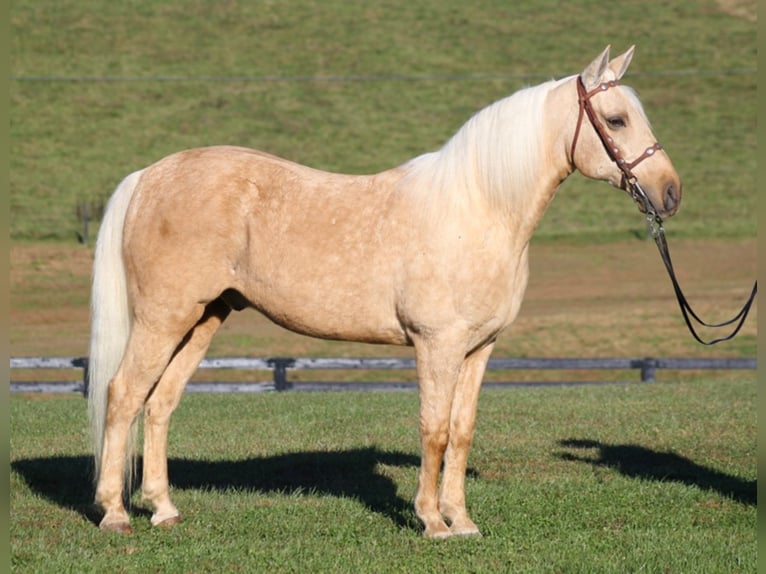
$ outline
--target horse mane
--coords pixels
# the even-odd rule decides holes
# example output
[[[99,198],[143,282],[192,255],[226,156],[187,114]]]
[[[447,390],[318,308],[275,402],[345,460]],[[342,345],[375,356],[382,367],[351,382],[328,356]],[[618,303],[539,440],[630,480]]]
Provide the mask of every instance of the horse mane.
[[[647,125],[649,129],[652,129],[651,123],[645,111],[636,91],[632,87],[621,84],[619,87],[622,91],[628,98],[633,104],[641,116],[643,120]]]
[[[509,212],[535,190],[542,164],[545,160],[543,147],[543,116],[546,97],[550,90],[565,79],[524,88],[484,108],[471,117],[440,150],[416,157],[404,165],[406,174],[399,185],[416,199],[424,213],[433,214],[434,210],[467,207],[481,197],[491,209]]]

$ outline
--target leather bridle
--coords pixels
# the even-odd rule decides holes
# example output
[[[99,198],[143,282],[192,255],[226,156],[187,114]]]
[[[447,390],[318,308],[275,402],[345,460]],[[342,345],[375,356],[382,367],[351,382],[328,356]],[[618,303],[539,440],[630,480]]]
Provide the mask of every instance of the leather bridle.
[[[739,312],[732,319],[719,323],[708,323],[701,320],[693,310],[685,297],[677,280],[672,263],[661,217],[657,212],[632,170],[637,165],[663,148],[658,141],[647,148],[641,155],[631,162],[627,162],[619,148],[597,117],[590,101],[596,95],[618,85],[619,80],[604,81],[591,91],[587,91],[581,76],[577,77],[577,87],[579,108],[578,117],[570,153],[571,160],[574,164],[574,156],[584,116],[587,116],[610,158],[622,172],[620,187],[627,191],[645,214],[648,228],[655,241],[672,283],[676,297],[686,324],[694,338],[703,345],[712,345],[732,339],[740,330],[748,314],[757,293],[757,281],[755,282],[750,296]],[[702,326],[712,328],[718,328],[736,324],[732,332],[725,336],[706,341],[698,335],[692,323],[692,319]]]
[[[611,160],[615,163],[622,173],[622,179],[620,187],[632,193],[630,187],[638,180],[632,170],[640,163],[662,149],[662,145],[657,142],[645,149],[643,153],[631,162],[627,162],[619,148],[597,117],[590,100],[596,95],[619,85],[619,79],[600,83],[596,88],[588,92],[585,87],[581,75],[577,79],[578,102],[579,106],[578,117],[570,153],[573,163],[583,118],[586,114]]]

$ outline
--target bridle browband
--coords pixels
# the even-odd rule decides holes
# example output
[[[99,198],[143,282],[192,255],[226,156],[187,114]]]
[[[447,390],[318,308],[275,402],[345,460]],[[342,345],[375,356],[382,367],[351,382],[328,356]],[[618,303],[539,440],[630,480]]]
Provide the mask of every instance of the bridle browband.
[[[620,187],[629,193],[645,214],[649,231],[654,239],[673,285],[675,294],[685,321],[693,337],[702,345],[712,345],[732,339],[740,330],[748,314],[757,293],[757,281],[755,282],[750,296],[740,311],[732,319],[719,323],[709,323],[702,321],[692,309],[682,291],[675,275],[666,239],[662,220],[632,171],[635,166],[662,149],[661,143],[657,142],[647,148],[641,155],[631,162],[627,162],[619,148],[597,117],[590,101],[596,95],[620,84],[618,80],[604,81],[591,91],[587,91],[580,75],[576,81],[579,107],[578,118],[570,153],[571,160],[574,165],[574,156],[584,115],[587,116],[610,158],[622,172],[622,177]],[[729,335],[708,341],[702,340],[695,330],[691,318],[703,327],[718,328],[736,324],[735,328]]]

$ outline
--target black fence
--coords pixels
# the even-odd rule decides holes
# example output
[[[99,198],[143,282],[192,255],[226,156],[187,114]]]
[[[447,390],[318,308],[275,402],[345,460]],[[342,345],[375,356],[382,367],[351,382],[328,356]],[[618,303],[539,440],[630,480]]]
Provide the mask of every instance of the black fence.
[[[288,378],[289,371],[306,370],[415,370],[415,358],[290,358],[284,357],[266,358],[223,357],[204,359],[198,367],[204,369],[270,371],[273,379],[267,382],[189,382],[186,392],[250,392],[300,390],[390,390],[415,388],[417,383],[335,383],[331,382],[301,383],[291,382]],[[732,369],[753,370],[758,366],[755,358],[647,358],[502,358],[490,359],[486,370],[561,370],[592,370],[639,371],[641,382],[653,382],[658,369],[677,370],[728,370]],[[14,382],[11,376],[10,392],[77,392],[87,395],[87,357],[15,357],[10,359],[10,369],[80,369],[83,373],[82,381],[66,382]],[[531,382],[520,383],[486,383],[492,386],[547,384],[585,384],[581,382]]]

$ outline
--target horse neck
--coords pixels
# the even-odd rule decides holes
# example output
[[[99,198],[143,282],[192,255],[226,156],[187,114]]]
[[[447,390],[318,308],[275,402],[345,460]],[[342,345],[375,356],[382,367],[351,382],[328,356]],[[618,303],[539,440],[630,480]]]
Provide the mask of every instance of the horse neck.
[[[514,116],[508,127],[513,130],[515,120],[520,123],[519,129],[509,135],[514,138],[507,147],[509,153],[529,154],[520,162],[509,160],[507,168],[525,171],[522,177],[509,178],[499,173],[495,180],[504,182],[504,189],[484,190],[482,194],[489,206],[493,216],[510,228],[515,238],[526,243],[531,237],[560,185],[575,169],[568,155],[577,114],[577,97],[574,77],[529,88],[540,92],[525,95],[538,99],[531,109],[525,109],[522,101],[520,110],[513,110]],[[510,106],[517,105],[512,96],[506,104]],[[533,142],[534,148],[523,148],[529,141]]]
[[[540,221],[562,183],[576,169],[570,157],[571,146],[577,119],[578,103],[576,87],[576,75],[550,84],[543,107],[540,128],[542,136],[539,143],[540,160],[538,167],[538,171],[530,187],[523,196],[524,200],[520,207],[529,215],[522,226],[529,239]]]
[[[573,82],[564,90],[560,80],[522,90],[481,110],[462,127],[439,151],[418,157],[403,166],[404,176],[400,184],[414,200],[417,212],[428,221],[461,220],[482,221],[485,226],[495,225],[507,228],[514,241],[527,243],[560,184],[573,170],[567,156],[564,132],[572,132],[565,126],[576,121],[569,112],[577,101]],[[571,87],[573,103],[565,98]]]

